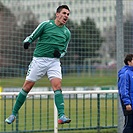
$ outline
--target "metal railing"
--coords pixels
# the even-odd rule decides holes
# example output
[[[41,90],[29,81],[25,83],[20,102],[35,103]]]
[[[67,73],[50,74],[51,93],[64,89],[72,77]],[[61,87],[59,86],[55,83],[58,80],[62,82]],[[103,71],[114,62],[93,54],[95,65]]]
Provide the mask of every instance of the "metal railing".
[[[101,129],[114,128],[116,128],[118,124],[118,118],[117,114],[118,106],[118,101],[117,99],[118,95],[118,91],[116,90],[104,90],[100,91],[63,91],[65,102],[65,111],[68,116],[72,119],[72,123],[63,125],[58,125],[57,120],[57,110],[53,101],[53,94],[55,94],[51,91],[41,92],[31,92],[29,93],[26,101],[20,110],[15,122],[13,124],[9,125],[4,122],[5,118],[9,115],[10,115],[13,105],[18,94],[18,92],[5,92],[0,93],[1,99],[0,98],[1,104],[0,108],[1,112],[0,133],[13,133],[20,132],[18,133],[25,132],[51,132],[58,133],[58,131],[83,130],[91,130],[93,129],[98,131],[99,133]]]

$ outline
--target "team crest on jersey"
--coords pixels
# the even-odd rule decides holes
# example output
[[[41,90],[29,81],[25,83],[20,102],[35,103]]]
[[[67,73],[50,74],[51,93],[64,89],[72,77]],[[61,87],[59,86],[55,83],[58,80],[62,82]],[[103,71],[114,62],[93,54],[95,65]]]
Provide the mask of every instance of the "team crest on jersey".
[[[52,24],[54,23],[50,22],[51,25],[54,25]]]

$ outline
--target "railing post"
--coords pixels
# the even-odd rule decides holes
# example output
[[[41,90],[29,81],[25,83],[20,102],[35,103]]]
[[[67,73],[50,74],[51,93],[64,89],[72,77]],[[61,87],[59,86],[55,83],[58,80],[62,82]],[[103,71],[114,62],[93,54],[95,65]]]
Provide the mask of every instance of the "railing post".
[[[6,110],[6,96],[3,96],[4,102],[4,110]],[[6,124],[4,122],[4,133],[6,130]],[[6,117],[5,118],[6,115],[6,111],[4,111],[4,120]]]
[[[98,133],[100,133],[100,94],[97,94],[97,125]]]
[[[16,117],[16,130],[18,133],[19,130],[19,111]],[[17,94],[16,98],[17,100],[17,96],[18,96]]]
[[[124,30],[123,23],[123,0],[116,0],[116,26],[117,24],[116,29],[116,42],[117,50],[116,48],[117,52],[116,50],[117,58],[117,74],[118,72],[123,65],[124,53],[124,33],[123,28]],[[122,131],[124,123],[123,124],[124,119],[122,111],[121,104],[119,100],[119,97],[118,100],[118,133],[122,133]]]
[[[54,133],[58,133],[58,116],[57,109],[54,101]]]

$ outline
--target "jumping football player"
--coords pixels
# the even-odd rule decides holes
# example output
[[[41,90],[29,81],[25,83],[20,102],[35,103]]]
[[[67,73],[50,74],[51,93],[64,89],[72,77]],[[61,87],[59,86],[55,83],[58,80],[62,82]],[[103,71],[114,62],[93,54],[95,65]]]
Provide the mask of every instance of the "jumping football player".
[[[65,116],[64,109],[64,100],[61,87],[62,76],[60,62],[60,58],[64,56],[66,54],[69,41],[70,41],[71,35],[70,31],[69,30],[65,25],[68,19],[70,12],[69,7],[66,5],[62,5],[57,8],[56,12],[56,16],[55,20],[51,20],[45,21],[38,25],[38,26],[33,32],[30,36],[29,36],[23,41],[24,49],[28,49],[31,44],[32,46],[32,42],[38,39],[33,55],[33,58],[29,66],[27,73],[26,79],[20,92],[13,107],[12,114],[4,121],[10,124],[14,121],[19,110],[25,101],[28,94],[34,85],[36,81],[43,77],[46,73],[53,89],[54,93],[54,98],[55,102],[58,112],[58,118],[59,116],[58,122],[59,124],[70,123],[71,119]]]

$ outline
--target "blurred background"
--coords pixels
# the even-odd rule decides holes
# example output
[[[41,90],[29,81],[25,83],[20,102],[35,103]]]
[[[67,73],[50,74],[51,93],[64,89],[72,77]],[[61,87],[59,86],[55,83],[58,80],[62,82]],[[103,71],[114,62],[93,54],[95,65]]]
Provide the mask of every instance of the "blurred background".
[[[65,57],[61,59],[61,63],[63,76],[62,86],[65,88],[62,90],[75,90],[75,87],[81,87],[77,90],[107,90],[117,89],[117,73],[120,68],[123,64],[123,60],[125,55],[133,52],[133,2],[130,0],[66,0],[8,0],[1,0],[0,3],[0,92],[12,91],[19,91],[24,82],[29,63],[32,59],[34,48],[35,50],[36,41],[32,44],[28,50],[24,50],[22,43],[25,38],[32,33],[32,32],[38,25],[40,23],[46,20],[53,19],[55,18],[56,9],[59,5],[66,4],[69,6],[71,12],[69,20],[66,25],[70,29],[71,33],[71,40],[69,44],[68,51]],[[47,77],[45,77],[36,83],[35,87],[50,87]]]
[[[72,34],[72,38],[69,45],[67,55],[61,59],[62,65],[62,70],[64,77],[69,75],[70,77],[77,76],[83,77],[94,76],[111,76],[116,75],[116,65],[117,61],[116,46],[116,0],[107,1],[101,0],[74,0],[62,1],[58,0],[54,1],[51,0],[47,1],[37,0],[39,1],[31,0],[1,0],[0,5],[0,77],[2,78],[9,77],[25,77],[25,74],[32,57],[35,46],[35,42],[31,45],[29,50],[24,50],[22,43],[25,38],[30,35],[40,22],[50,19],[54,19],[56,9],[59,5],[63,4],[67,4],[70,8],[71,12],[69,21],[68,21],[67,25],[70,30]],[[132,52],[133,48],[132,43],[132,31],[133,33],[132,24],[132,5],[133,5],[131,0],[123,1],[123,11],[124,39],[124,54]],[[116,84],[114,82],[108,84]],[[89,80],[88,82],[87,87],[89,84]]]

